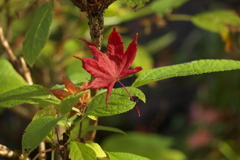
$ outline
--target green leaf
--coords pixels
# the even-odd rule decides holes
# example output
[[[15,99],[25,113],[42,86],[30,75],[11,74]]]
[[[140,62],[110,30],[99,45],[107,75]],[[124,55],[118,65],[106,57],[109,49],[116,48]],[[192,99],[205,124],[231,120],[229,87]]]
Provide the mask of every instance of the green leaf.
[[[218,144],[218,148],[221,153],[229,160],[233,160],[237,159],[236,160],[240,158],[240,155],[237,153],[236,152],[228,143],[223,141],[219,141]]]
[[[117,152],[107,152],[108,156],[109,156],[110,160],[151,160],[149,159],[144,157],[129,153]]]
[[[107,156],[103,150],[98,143],[93,142],[91,141],[87,141],[86,144],[87,146],[93,149],[96,154],[96,157],[101,158],[103,158]]]
[[[240,18],[237,14],[237,13],[231,10],[216,10],[214,11],[206,12],[198,14],[192,17],[192,23],[199,27],[212,32],[222,33],[223,34],[229,30],[228,27],[228,26],[232,25],[233,26],[240,26]]]
[[[62,114],[69,113],[77,102],[79,98],[83,95],[83,92],[80,92],[80,93],[72,95],[71,95],[67,97],[62,100],[60,105],[57,106],[57,108],[61,113]]]
[[[110,127],[106,126],[99,126],[101,125],[95,126],[91,126],[91,125],[87,127],[84,131],[86,132],[96,130],[101,130],[114,132],[124,134],[126,135],[127,134],[123,131],[117,128]]]
[[[64,114],[63,116],[56,118],[49,116],[41,117],[37,119],[32,121],[27,127],[23,136],[22,142],[22,146],[23,150],[28,150],[28,151],[36,148],[44,139],[57,124],[58,122],[59,121],[65,117]]]
[[[145,5],[146,2],[149,2],[149,0],[125,0],[128,5],[132,7],[136,10],[140,9],[141,8]]]
[[[51,92],[49,91],[45,88],[39,85],[26,85],[28,86],[23,86],[13,90],[0,94],[0,107],[11,107],[25,103],[41,105],[45,104],[44,105],[44,106],[49,104],[56,103],[55,98],[53,102],[51,99]]]
[[[162,136],[158,134],[147,133],[129,132],[127,136],[119,134],[117,134],[109,136],[105,139],[104,140],[101,145],[103,149],[112,152],[121,152],[130,153],[146,157],[152,160],[187,160],[186,155],[180,151],[175,149],[172,149],[171,146],[174,142],[172,138],[168,137]],[[127,159],[132,159],[130,158],[124,158]]]
[[[153,10],[161,15],[163,15],[169,12],[173,9],[179,7],[188,1],[189,0],[176,0],[178,1],[174,0],[157,0],[153,1],[150,5]]]
[[[82,143],[75,141],[71,141],[70,144],[70,156],[71,160],[96,160],[96,155],[93,149]]]
[[[40,52],[43,48],[48,38],[49,30],[51,24],[52,18],[53,13],[52,12],[54,6],[54,2],[50,2],[43,5],[37,9],[34,15],[34,17],[27,31],[26,36],[26,37],[23,43],[23,47],[22,51],[24,55],[24,58],[29,65],[33,65],[37,58]]]
[[[3,93],[10,90],[15,89],[19,87],[27,84],[23,78],[19,75],[8,61],[4,59],[0,59],[0,76],[1,74],[0,83],[1,88],[0,93]]]
[[[126,112],[132,109],[136,104],[136,102],[131,101],[129,96],[125,90],[123,89],[125,88],[117,88],[119,89],[114,89],[111,93],[111,95],[108,101],[108,107],[106,107],[106,93],[103,93],[98,95],[94,97],[87,108],[87,112],[84,114],[88,115],[91,115],[99,117],[110,116]],[[146,101],[145,96],[142,92],[142,91],[136,88],[132,87],[126,87],[133,97],[134,96],[135,96],[142,100],[144,102]]]
[[[194,61],[186,63],[169,66],[161,67],[149,70],[140,75],[135,81],[132,85],[134,87],[138,87],[149,83],[152,82],[169,78],[176,77],[193,75],[207,73],[213,72],[226,71],[240,69],[240,61],[228,60],[197,60],[199,61]]]
[[[52,105],[50,105],[40,110],[36,113],[32,119],[32,121],[41,117],[52,116],[52,117],[56,116],[57,112],[54,106]]]

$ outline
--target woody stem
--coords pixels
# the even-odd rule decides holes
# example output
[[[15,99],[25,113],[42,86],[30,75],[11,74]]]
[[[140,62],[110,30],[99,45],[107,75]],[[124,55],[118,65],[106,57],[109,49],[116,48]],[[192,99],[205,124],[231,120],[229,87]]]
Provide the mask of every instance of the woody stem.
[[[88,15],[89,23],[88,23],[90,30],[90,34],[92,42],[92,44],[98,48],[99,50],[101,47],[102,40],[103,38],[104,22],[103,11],[101,12],[102,11],[94,13],[89,12]],[[96,133],[96,130],[92,131],[90,131],[86,134],[85,139],[88,140],[94,141]],[[97,126],[98,124],[98,120],[95,120],[89,119],[89,125],[92,125]],[[91,94],[91,97],[93,97],[97,94],[98,90],[96,89],[92,89],[90,90]],[[94,79],[93,75],[91,78],[91,81],[95,80]],[[95,58],[94,56],[93,58]]]

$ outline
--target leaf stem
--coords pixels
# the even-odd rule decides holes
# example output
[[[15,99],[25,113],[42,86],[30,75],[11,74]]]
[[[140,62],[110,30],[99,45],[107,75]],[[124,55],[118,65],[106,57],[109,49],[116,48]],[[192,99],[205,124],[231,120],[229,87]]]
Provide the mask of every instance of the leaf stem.
[[[82,124],[83,122],[81,120],[79,127],[78,139],[80,142],[81,138],[82,128]]]
[[[117,81],[124,89],[128,94],[131,100],[134,102],[134,100],[132,96],[125,86],[118,80]],[[139,117],[140,117],[141,113],[140,115],[140,111],[138,107],[136,105],[135,107],[137,112]]]
[[[55,158],[54,159],[55,155],[55,150],[52,150],[51,155],[51,159],[54,160]]]

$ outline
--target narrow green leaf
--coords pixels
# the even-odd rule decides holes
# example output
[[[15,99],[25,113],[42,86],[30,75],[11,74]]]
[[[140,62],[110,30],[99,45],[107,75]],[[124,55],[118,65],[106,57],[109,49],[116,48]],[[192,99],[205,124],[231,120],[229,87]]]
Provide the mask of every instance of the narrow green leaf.
[[[96,130],[101,130],[114,132],[119,133],[126,135],[127,134],[123,131],[117,128],[110,127],[106,126],[99,126],[101,125],[95,126],[91,126],[91,125],[87,127],[84,131],[86,132]]]
[[[220,33],[224,33],[228,31],[229,30],[228,26],[230,25],[235,26],[240,26],[240,18],[237,13],[232,10],[216,10],[214,11],[206,12],[198,14],[192,17],[192,23],[201,28],[205,29],[209,31]]]
[[[49,91],[45,88],[39,85],[26,85],[10,91],[0,94],[0,107],[11,107],[25,103],[41,105],[42,106],[43,104],[46,105],[54,103],[56,103],[56,99],[51,100],[51,92]]]
[[[135,81],[132,85],[134,87],[138,87],[146,84],[152,82],[164,79],[175,77],[186,76],[200,74],[213,72],[226,71],[240,69],[240,61],[228,60],[197,60],[199,61],[194,61],[186,63],[169,66],[161,67],[149,70],[140,75]]]
[[[88,115],[91,115],[99,117],[110,116],[126,112],[132,109],[136,104],[136,102],[131,101],[129,96],[125,90],[123,89],[125,88],[117,88],[119,89],[114,89],[111,93],[111,95],[108,101],[108,108],[106,105],[106,93],[103,93],[98,95],[94,97],[87,108],[87,112],[84,114]],[[135,96],[142,100],[144,102],[146,101],[145,96],[142,92],[142,91],[136,88],[132,87],[127,87],[128,91],[130,92],[132,96]]]
[[[140,156],[133,154],[129,153],[117,152],[107,152],[108,156],[109,156],[110,160],[151,160],[145,157]]]
[[[8,61],[4,59],[0,59],[0,73],[1,77],[0,80],[0,84],[1,88],[0,93],[3,93],[10,90],[15,89],[19,87],[27,84],[23,78],[19,75]]]
[[[43,48],[48,38],[49,30],[51,24],[52,18],[53,13],[52,12],[54,4],[54,2],[50,2],[48,3],[47,3],[38,8],[35,13],[32,21],[27,31],[25,39],[23,43],[23,47],[22,51],[24,56],[24,58],[29,65],[33,65],[37,58],[40,52]]]
[[[149,2],[149,0],[125,0],[128,5],[132,7],[136,10],[140,9],[141,8],[145,5],[146,2]]]
[[[93,142],[91,141],[87,141],[86,144],[87,146],[93,149],[96,154],[96,157],[101,158],[107,157],[107,156],[103,150],[98,143]]]
[[[41,117],[37,119],[32,121],[27,127],[23,136],[22,142],[22,146],[23,150],[31,150],[37,147],[44,139],[57,124],[58,122],[59,121],[65,117],[64,114],[63,116],[56,118],[49,116]]]
[[[189,0],[176,0],[178,1],[174,0],[156,0],[158,1],[153,1],[150,5],[153,10],[161,15],[163,15],[169,12],[173,9],[179,7],[188,1]]]
[[[96,160],[96,155],[93,149],[82,143],[75,141],[71,141],[70,144],[70,156],[71,160]]]
[[[73,105],[77,103],[78,99],[82,96],[83,92],[77,94],[71,95],[67,97],[62,100],[60,105],[57,106],[57,108],[61,113],[62,114],[69,113],[72,109],[73,106],[75,106]]]

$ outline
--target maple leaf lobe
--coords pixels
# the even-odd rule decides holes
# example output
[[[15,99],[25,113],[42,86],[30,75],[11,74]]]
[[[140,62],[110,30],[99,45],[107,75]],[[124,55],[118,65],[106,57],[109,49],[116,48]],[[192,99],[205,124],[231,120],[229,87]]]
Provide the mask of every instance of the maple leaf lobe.
[[[89,85],[79,91],[83,91],[89,89],[97,89],[105,87],[107,87],[106,105],[110,95],[110,94],[112,90],[115,83],[121,79],[137,72],[141,71],[142,69],[141,67],[137,67],[132,69],[129,69],[131,66],[136,56],[137,48],[137,33],[134,39],[129,45],[125,52],[124,51],[124,45],[122,41],[122,37],[120,35],[116,30],[116,28],[113,28],[113,30],[110,35],[108,39],[107,50],[107,54],[102,53],[102,52],[95,47],[95,46],[84,39],[80,38],[80,40],[84,41],[88,47],[91,51],[95,59],[89,58],[81,58],[74,56],[76,58],[81,60],[83,64],[83,68],[88,72],[94,76],[95,78]]]

